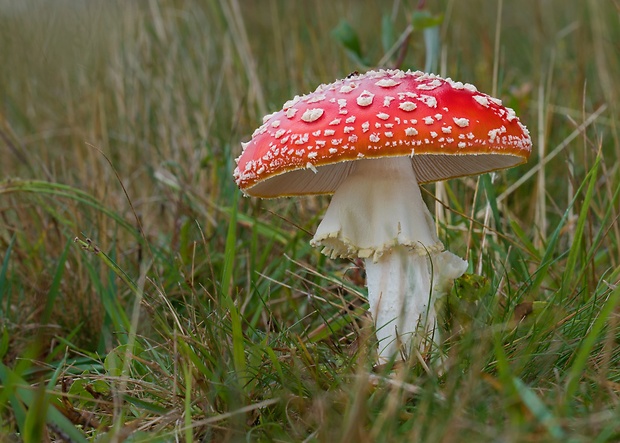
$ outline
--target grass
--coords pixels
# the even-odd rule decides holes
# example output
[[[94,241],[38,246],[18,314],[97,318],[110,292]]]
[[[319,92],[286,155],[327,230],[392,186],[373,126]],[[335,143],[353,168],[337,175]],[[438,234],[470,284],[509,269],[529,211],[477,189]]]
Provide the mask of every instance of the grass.
[[[618,306],[620,295],[620,136],[619,132],[620,2],[590,0],[429,2],[428,10],[416,12],[417,2],[314,2],[214,0],[166,0],[136,3],[64,0],[53,4],[34,0],[15,4],[0,1],[0,357],[0,438],[4,441],[230,441],[611,442],[620,440],[620,331]],[[531,130],[535,147],[529,164],[492,176],[466,178],[426,187],[426,202],[435,205],[444,243],[471,264],[448,301],[446,361],[442,372],[413,357],[400,367],[373,372],[372,325],[365,311],[363,272],[352,262],[327,259],[307,244],[328,201],[324,198],[264,201],[242,198],[232,179],[233,161],[263,115],[293,96],[380,62],[415,69],[436,65],[437,72],[493,93],[514,109]]]

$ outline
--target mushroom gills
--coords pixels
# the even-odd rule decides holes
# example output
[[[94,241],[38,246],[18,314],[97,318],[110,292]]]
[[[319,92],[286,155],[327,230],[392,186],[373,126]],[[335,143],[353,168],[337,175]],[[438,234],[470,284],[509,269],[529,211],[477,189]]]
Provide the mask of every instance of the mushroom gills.
[[[425,335],[435,327],[434,299],[449,290],[453,280],[464,273],[468,263],[444,249],[435,232],[434,221],[423,200],[410,159],[406,156],[379,159],[368,159],[357,161],[348,175],[336,191],[311,243],[322,248],[323,253],[332,257],[360,258],[365,259],[370,308],[377,330],[380,361],[384,361],[397,354],[399,339],[409,350],[415,341],[411,336],[418,331]]]

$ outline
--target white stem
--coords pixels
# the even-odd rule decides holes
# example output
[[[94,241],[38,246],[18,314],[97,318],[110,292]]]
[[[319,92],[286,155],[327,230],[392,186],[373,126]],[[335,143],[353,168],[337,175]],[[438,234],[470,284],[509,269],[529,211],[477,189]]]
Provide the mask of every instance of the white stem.
[[[434,220],[423,201],[410,158],[404,157],[376,160],[362,160],[357,162],[350,174],[339,187],[311,243],[323,247],[323,252],[331,257],[365,258],[370,308],[375,321],[379,342],[379,361],[384,362],[393,357],[406,354],[415,346],[420,346],[435,329],[434,300],[449,290],[454,280],[466,270],[466,262],[451,253],[444,251],[435,231]]]
[[[428,258],[399,246],[384,254],[375,262],[369,259],[365,260],[370,311],[375,322],[377,339],[379,343],[379,362],[384,363],[396,354],[408,354],[411,345],[422,345],[426,338],[432,335],[435,318],[431,289],[431,282]]]

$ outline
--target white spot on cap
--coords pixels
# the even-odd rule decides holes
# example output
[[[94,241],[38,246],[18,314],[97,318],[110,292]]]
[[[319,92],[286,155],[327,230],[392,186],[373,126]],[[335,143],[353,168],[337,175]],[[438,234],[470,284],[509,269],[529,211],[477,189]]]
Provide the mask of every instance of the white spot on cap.
[[[274,137],[277,139],[281,137],[285,134],[286,131],[284,129],[280,129],[275,133]]]
[[[334,148],[330,148],[329,151],[330,154],[336,154],[338,151],[338,149]]]
[[[479,95],[474,95],[473,97],[476,102],[485,107],[489,107],[489,101],[485,96]]]
[[[357,84],[356,84],[352,82],[351,83],[343,85],[340,89],[339,92],[344,94],[349,93],[355,89],[356,87],[357,89]]]
[[[387,137],[391,137],[389,138],[393,137],[393,132],[389,131],[388,131],[383,134]]]
[[[324,111],[322,108],[313,108],[311,109],[307,109],[303,114],[301,118],[301,120],[305,121],[305,122],[309,123],[313,122],[317,120],[323,115]]]
[[[433,108],[437,107],[437,100],[435,97],[427,95],[420,95],[417,99],[424,103],[425,104],[429,107]]]
[[[464,148],[468,145],[464,142],[459,142],[458,145],[459,148]]]
[[[436,138],[438,136],[437,132],[433,131],[431,131],[430,134],[432,138]]]
[[[414,103],[410,101],[406,101],[399,104],[399,109],[403,110],[407,112],[410,112],[416,109],[417,107],[418,106]]]
[[[452,127],[450,126],[443,126],[441,129],[443,133],[448,134],[452,132]]]
[[[344,129],[344,133],[347,134],[353,132],[355,128],[352,126],[345,126]]]
[[[428,116],[423,118],[424,123],[428,125],[432,125],[435,121],[434,120],[431,116]]]
[[[348,137],[348,141],[351,143],[356,143],[358,139],[357,135],[353,134]]]
[[[268,114],[264,116],[263,117],[262,122],[265,123],[276,113],[270,113],[272,114]]]
[[[398,82],[390,78],[385,78],[376,82],[375,85],[382,87],[387,88],[399,85],[402,82]]]
[[[466,118],[460,118],[454,117],[453,120],[458,127],[464,128],[468,126],[469,124],[469,120]]]
[[[375,95],[370,92],[366,90],[365,90],[357,97],[357,101],[356,99],[358,105],[364,107],[371,105],[373,101],[374,96]]]
[[[370,142],[376,143],[380,141],[380,140],[379,136],[375,133],[372,133],[369,138]]]
[[[355,122],[356,118],[357,117],[353,115],[353,116],[348,117],[345,121],[345,122],[350,124]]]
[[[370,124],[367,120],[366,122],[364,122],[361,126],[364,133],[368,131],[370,126]]]
[[[386,120],[390,118],[389,114],[385,113],[379,113],[376,115],[379,119]]]
[[[438,121],[440,121],[442,119],[443,115],[438,113],[434,115],[435,119]]]
[[[390,103],[396,98],[392,96],[385,96],[383,102],[383,106],[385,107],[389,107]]]
[[[341,119],[340,118],[336,118],[330,122],[329,125],[336,126],[334,125],[339,125],[341,121]]]
[[[280,126],[281,122],[280,120],[274,120],[271,124],[272,127],[274,128],[278,128]]]
[[[408,136],[414,136],[418,134],[418,132],[415,128],[411,127],[409,127],[405,129],[405,134]]]
[[[335,130],[331,129],[325,129],[323,133],[324,136],[333,136],[335,134]]]
[[[290,119],[294,117],[297,111],[297,108],[291,108],[293,107],[289,108],[288,108],[286,112],[286,117]]]
[[[340,109],[341,109],[347,106],[347,100],[345,99],[338,99],[338,104]]]
[[[469,91],[474,93],[477,92],[477,88],[474,85],[467,83],[464,84],[464,89],[468,90]]]
[[[285,102],[283,106],[283,110],[286,110],[290,108],[296,104],[298,101],[299,103],[300,98],[299,96],[295,96],[294,98]]]
[[[319,95],[314,95],[306,102],[310,104],[312,103],[316,103],[324,100],[327,97],[323,94],[317,94]]]
[[[442,82],[438,79],[433,79],[433,80],[427,83],[422,83],[417,86],[417,89],[422,90],[432,90],[442,85]]]

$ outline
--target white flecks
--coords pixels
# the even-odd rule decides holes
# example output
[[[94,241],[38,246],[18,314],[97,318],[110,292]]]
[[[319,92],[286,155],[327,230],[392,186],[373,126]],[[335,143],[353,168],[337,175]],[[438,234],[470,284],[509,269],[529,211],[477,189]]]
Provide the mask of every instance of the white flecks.
[[[385,128],[386,128],[390,129],[394,127],[394,124],[392,123],[386,123],[384,124]]]
[[[404,100],[408,98],[417,98],[418,95],[415,93],[408,91],[404,91],[406,92],[400,92],[398,93],[398,97],[400,100]]]
[[[435,97],[423,94],[416,98],[428,106],[428,107],[435,108],[437,107],[437,100]]]
[[[399,104],[399,109],[403,110],[407,112],[410,112],[416,109],[417,107],[418,106],[414,103],[410,101],[406,101]]]
[[[364,133],[368,131],[370,126],[370,124],[367,120],[366,122],[364,122],[361,126]]]
[[[338,104],[340,109],[342,109],[346,107],[347,105],[347,100],[345,99],[338,99]]]
[[[430,134],[432,138],[436,138],[438,136],[437,132],[433,131],[431,131]]]
[[[385,113],[379,113],[375,115],[382,120],[388,120],[390,116],[389,114]]]
[[[282,106],[282,109],[285,111],[290,108],[292,108],[299,100],[300,98],[297,94],[293,99],[289,100],[285,103],[284,102],[284,106]]]
[[[431,116],[428,116],[423,118],[424,123],[428,125],[432,125],[435,121],[434,120]]]
[[[316,94],[318,95],[314,95],[306,102],[309,104],[316,103],[325,100],[326,96],[323,94]]]
[[[458,145],[459,148],[464,148],[468,145],[464,142],[459,142]]]
[[[343,140],[344,139],[333,139],[332,138],[331,143],[333,146],[337,146],[341,144],[342,144]]]
[[[344,129],[344,133],[347,134],[352,132],[356,129],[354,127],[350,126],[345,126]]]
[[[357,84],[352,82],[351,83],[343,85],[340,89],[339,92],[344,94],[349,93],[355,89],[356,87],[357,89]]]
[[[358,139],[357,135],[353,134],[348,137],[348,141],[351,143],[356,143]]]
[[[474,85],[467,83],[464,84],[464,89],[465,89],[470,92],[474,93],[477,92],[477,88]]]
[[[423,83],[418,85],[416,89],[423,90],[432,90],[442,85],[442,81],[438,79],[435,79],[428,83]]]
[[[384,133],[385,136],[390,138],[393,137],[393,132],[389,131],[385,132]]]
[[[296,108],[291,108],[293,107],[289,108],[288,108],[285,115],[286,115],[286,117],[290,119],[294,117],[298,109]]]
[[[365,90],[357,97],[357,101],[356,99],[358,105],[364,107],[371,105],[373,101],[374,96],[375,95],[370,92],[366,90]]]
[[[312,163],[308,162],[306,164],[306,168],[309,169],[316,174],[318,171],[314,165]],[[312,154],[316,154],[314,151]],[[307,156],[310,157],[310,155]]]
[[[408,136],[414,136],[418,134],[418,132],[415,128],[411,127],[409,127],[405,129],[405,134]]]
[[[325,129],[323,133],[324,136],[333,136],[335,134],[335,130],[331,129]]]
[[[338,151],[338,149],[334,148],[329,148],[329,153],[332,154],[336,154]]]
[[[492,97],[488,97],[488,100],[499,106],[503,105],[502,104],[502,100],[501,100],[497,98]]]
[[[290,136],[287,135],[287,136],[281,138],[280,141],[282,144],[286,144],[288,141],[290,137]]]
[[[330,122],[329,125],[333,126],[338,125],[340,124],[341,120],[340,118],[336,118]]]
[[[324,140],[315,140],[315,145],[316,143],[317,147],[323,147],[326,145],[326,141]],[[318,149],[320,148],[316,148]]]
[[[464,89],[464,84],[462,82],[458,81],[454,82],[452,82],[451,85],[454,89],[461,90],[459,89]]]
[[[470,140],[474,139],[475,137],[473,133],[471,132],[467,134],[467,138]]]
[[[298,138],[294,143],[298,145],[302,145],[307,143],[308,141],[309,136],[308,133],[307,133],[300,135]]]
[[[506,108],[507,112],[506,120],[509,122],[510,122],[516,118],[517,118],[515,111],[511,108]]]
[[[305,121],[305,122],[309,123],[313,122],[317,120],[324,114],[324,110],[321,108],[310,108],[312,109],[307,109],[303,114],[301,118],[301,120]]]
[[[284,129],[280,129],[275,133],[274,137],[277,139],[281,137],[285,134],[286,131]]]
[[[442,114],[437,113],[437,114],[434,115],[435,119],[438,121],[439,121],[443,118]]]
[[[375,133],[372,133],[369,138],[370,142],[376,143],[380,141],[380,137]]]
[[[270,113],[272,114],[268,114],[264,116],[263,117],[262,121],[263,123],[263,124],[267,122],[275,113]]]
[[[462,128],[469,126],[469,120],[466,118],[461,118],[453,117],[453,121],[454,121],[456,125]]]
[[[465,139],[465,134],[459,134],[458,137],[458,139],[463,140]]]
[[[382,124],[379,122],[375,122],[374,126],[376,127],[374,128],[381,128]]]
[[[307,157],[310,159],[313,159],[317,157],[318,153],[315,151],[308,153]]]
[[[264,166],[260,166],[256,172],[259,176],[260,175],[265,172],[265,168]]]
[[[312,133],[313,136],[317,137],[321,135],[321,130],[320,129],[313,132]]]
[[[383,102],[383,106],[385,107],[389,107],[390,103],[396,98],[392,96],[385,96]]]
[[[474,95],[473,97],[476,102],[485,107],[489,107],[489,101],[487,98],[487,97],[480,95]]]
[[[387,88],[399,85],[402,82],[398,82],[390,78],[385,78],[376,82],[375,85],[382,87]]]
[[[366,156],[362,153],[358,153],[357,158],[363,158]]]
[[[355,122],[356,118],[356,116],[352,115],[354,116],[351,116],[347,118],[346,117],[345,123],[347,123],[351,124]]]
[[[489,140],[492,144],[498,136],[506,132],[506,130],[505,126],[502,126],[499,128],[491,130],[488,132]]]

